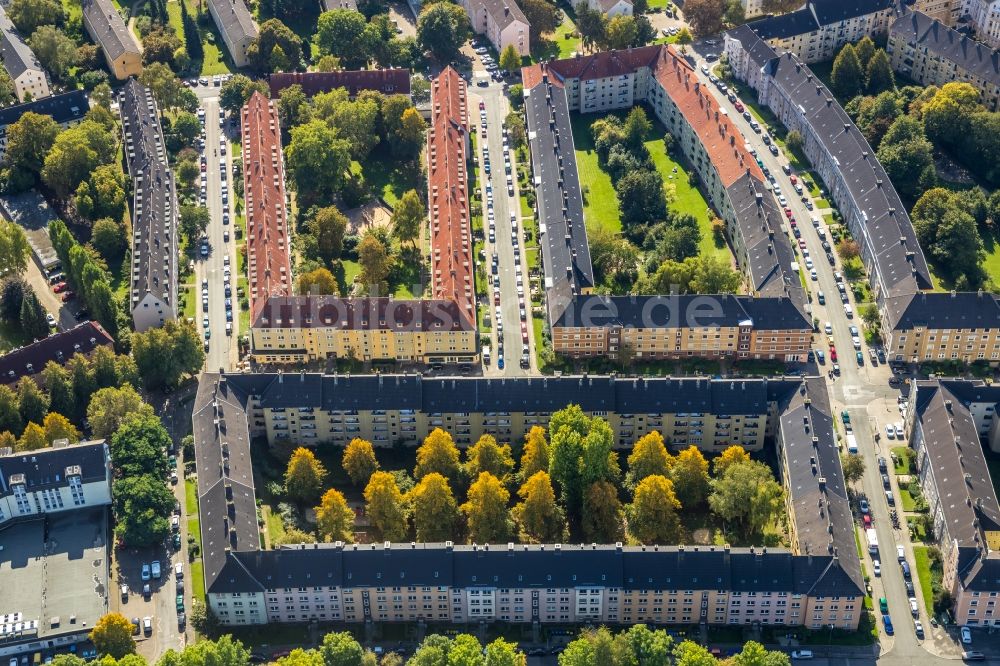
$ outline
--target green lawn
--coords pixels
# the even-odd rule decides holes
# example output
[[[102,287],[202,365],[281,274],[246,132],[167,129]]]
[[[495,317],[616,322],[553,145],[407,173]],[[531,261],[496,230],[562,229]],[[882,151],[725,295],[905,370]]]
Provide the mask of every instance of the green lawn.
[[[200,71],[202,75],[226,74],[236,69],[225,49],[224,43],[216,28],[214,22],[209,15],[206,8],[203,20],[197,22],[202,41],[204,56]],[[184,0],[187,4],[189,15],[197,17],[198,0]],[[174,10],[169,6],[176,2],[168,2],[168,16],[173,26],[175,20],[171,12],[176,11],[178,24],[180,20],[180,11],[179,6]],[[182,28],[177,34],[182,35]]]
[[[25,337],[19,326],[5,321],[0,321],[0,353],[5,353],[13,348],[21,346],[29,342]]]
[[[985,257],[982,265],[989,279],[995,283],[1000,284],[1000,236],[980,229],[984,243]],[[941,267],[928,260],[935,285],[940,290],[950,290],[952,286],[952,280],[941,272]]]
[[[907,512],[911,512],[915,511],[915,501],[908,489],[900,487],[899,492],[900,501],[902,509]]]
[[[896,475],[908,475],[910,472],[908,464],[909,456],[912,455],[912,450],[904,446],[900,446],[898,447],[892,447],[890,452],[894,454],[898,461],[894,466],[894,471]]]
[[[264,516],[267,535],[269,541],[272,546],[281,537],[285,534],[284,524],[280,515],[274,512],[267,505],[261,509]]]
[[[553,33],[548,34],[532,51],[531,56],[534,61],[553,58],[563,59],[572,57],[573,52],[582,50],[580,37],[576,34],[576,26],[572,18],[564,12],[562,22]]]
[[[390,208],[394,208],[399,198],[408,190],[417,188],[422,174],[421,170],[410,165],[398,162],[392,156],[377,152],[369,156],[364,165],[353,160],[351,168],[353,174],[361,173],[373,194],[387,204]]]
[[[193,598],[202,604],[205,604],[205,590],[204,581],[203,564],[200,559],[190,563],[189,567],[191,582],[191,587]]]
[[[928,554],[928,546],[913,546],[916,573],[922,594],[925,606],[929,615],[933,616],[934,612],[933,605],[932,578],[930,560]]]
[[[196,479],[188,478],[185,481],[185,511],[188,516],[198,516],[197,484]]]

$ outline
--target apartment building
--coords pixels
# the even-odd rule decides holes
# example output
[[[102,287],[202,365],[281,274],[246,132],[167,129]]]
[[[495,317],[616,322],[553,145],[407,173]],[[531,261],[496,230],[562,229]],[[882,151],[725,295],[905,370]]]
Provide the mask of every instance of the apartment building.
[[[962,0],[913,0],[915,1],[908,5],[911,10],[925,14],[933,20],[939,21],[950,27],[954,27],[961,12],[963,5]]]
[[[22,102],[44,98],[51,94],[46,72],[31,49],[19,33],[7,15],[5,7],[0,6],[0,58],[7,73],[13,82],[17,99]]]
[[[336,9],[347,9],[355,11],[358,9],[356,0],[321,0],[322,8],[324,12],[328,11],[332,11]]]
[[[476,361],[479,352],[476,326],[453,300],[433,299],[402,299],[370,297],[344,298],[329,296],[273,296],[265,300],[253,321],[251,333],[255,359],[269,363],[296,363],[331,358],[351,358],[364,361],[381,360],[426,363],[470,363]]]
[[[179,243],[178,210],[175,182],[167,160],[164,136],[156,104],[151,91],[133,78],[122,87],[119,96],[119,110],[122,122],[123,144],[129,174],[134,184],[132,214],[130,308],[135,330],[141,332],[161,325],[177,316]]]
[[[952,595],[954,616],[958,624],[977,626],[1000,626],[1000,506],[982,446],[981,439],[997,442],[997,406],[1000,401],[1000,388],[977,381],[961,380],[933,380],[914,382],[906,424],[911,448],[916,452],[917,475],[934,524],[934,535],[943,556],[942,586]]]
[[[293,295],[287,214],[288,204],[285,188],[278,113],[274,102],[256,93],[243,109],[243,143],[248,243],[247,261],[251,323],[251,348],[256,361],[268,363],[298,363],[329,358],[352,358],[365,361],[380,360],[427,363],[470,363],[478,360],[479,348],[476,324],[465,159],[468,151],[464,82],[449,68],[435,83],[436,122],[429,133],[429,191],[432,237],[433,298],[423,299],[400,299],[372,296],[349,298],[315,295]]]
[[[0,448],[0,528],[17,519],[32,518],[90,506],[105,506],[111,503],[111,469],[108,448],[104,440],[84,442],[70,445],[67,440],[57,440],[51,448],[16,453],[8,448]]]
[[[926,361],[959,361],[966,363],[987,361],[993,366],[1000,362],[1000,304],[995,296],[987,292],[953,292],[947,293],[921,293],[911,296],[886,299],[885,308],[888,316],[885,339],[885,349],[890,358],[907,363],[918,363]]]
[[[982,41],[992,48],[1000,48],[1000,0],[964,0],[959,11],[958,25],[971,28],[977,39]]]
[[[470,145],[467,109],[466,84],[456,70],[448,66],[433,80],[431,92],[431,121],[427,136],[427,170],[428,215],[431,238],[431,286],[435,298],[453,301],[462,315],[474,326],[477,318],[474,278],[473,246],[469,205],[467,165]]]
[[[208,9],[235,65],[241,68],[248,66],[247,52],[249,47],[257,37],[259,33],[258,26],[244,0],[208,0]]]
[[[610,19],[619,16],[632,16],[634,12],[633,3],[629,0],[587,0],[587,5],[590,10],[600,12]]]
[[[920,12],[907,12],[891,23],[886,50],[894,70],[922,85],[940,86],[953,81],[963,81],[971,84],[980,91],[982,103],[990,110],[997,111],[1000,106],[1000,51],[992,49],[949,27],[940,21]]]
[[[803,7],[793,12],[760,19],[748,24],[758,35],[776,49],[794,54],[799,59],[807,63],[812,63],[831,59],[844,44],[856,42],[865,36],[874,37],[885,34],[894,15],[895,3],[891,0],[808,0]]]
[[[573,356],[617,355],[624,345],[650,358],[672,358],[689,356],[765,358],[804,361],[811,329],[804,290],[791,268],[795,259],[791,244],[781,229],[781,216],[762,173],[727,114],[697,80],[690,65],[670,47],[650,46],[544,63],[523,69],[525,105],[537,199],[547,311],[555,352]],[[626,108],[645,102],[671,134],[695,170],[708,197],[727,224],[727,233],[735,256],[745,276],[748,299],[719,296],[684,297],[655,296],[646,298],[593,296],[593,274],[582,211],[582,198],[575,162],[570,112],[591,113]]]
[[[419,376],[204,375],[193,407],[207,601],[223,625],[313,621],[388,622],[637,623],[801,626],[855,630],[863,612],[863,582],[825,388],[821,380],[777,380],[617,379],[613,377],[526,378],[522,379],[426,378]],[[547,416],[572,401],[589,413],[622,420],[634,417],[613,410],[632,409],[683,419],[715,412],[717,418],[742,415],[762,431],[769,420],[775,445],[801,447],[783,455],[783,468],[796,474],[788,484],[790,511],[796,512],[793,550],[686,546],[455,544],[312,544],[260,550],[249,440],[268,431],[265,413],[300,413],[299,418],[344,412],[372,427],[380,415],[422,419],[428,410],[482,410],[506,406],[511,415],[531,403]],[[421,422],[421,438],[435,426]],[[454,433],[462,426],[441,422]],[[486,429],[504,439],[504,430]]]
[[[364,90],[371,90],[387,95],[402,94],[410,97],[410,70],[401,68],[386,68],[367,70],[342,70],[331,72],[277,72],[269,75],[268,82],[272,99],[277,99],[283,89],[293,85],[300,85],[307,97],[341,88],[346,90],[352,99]]]
[[[461,0],[460,4],[468,15],[474,32],[485,36],[499,53],[509,46],[513,46],[519,55],[526,56],[530,54],[530,25],[517,3],[510,0]]]
[[[86,91],[78,89],[7,107],[0,110],[0,162],[2,162],[6,151],[8,127],[19,120],[24,113],[29,112],[50,116],[61,128],[69,127],[82,121],[89,108],[89,102]]]
[[[121,81],[133,76],[139,76],[142,71],[142,52],[141,45],[126,24],[110,0],[81,0],[84,26],[94,43],[101,47],[108,67],[114,77]]]
[[[97,322],[87,321],[65,331],[59,332],[21,347],[13,349],[0,357],[0,383],[11,385],[17,383],[21,377],[37,378],[50,361],[64,366],[74,354],[90,355],[98,346],[113,347],[115,341]]]

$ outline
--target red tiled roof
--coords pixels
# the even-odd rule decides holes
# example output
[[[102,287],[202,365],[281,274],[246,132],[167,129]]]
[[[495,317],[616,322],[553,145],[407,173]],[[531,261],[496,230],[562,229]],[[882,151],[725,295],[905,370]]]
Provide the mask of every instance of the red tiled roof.
[[[748,171],[759,180],[764,181],[763,174],[753,158],[746,149],[742,136],[729,117],[722,112],[715,98],[697,79],[693,67],[670,46],[655,45],[620,51],[601,52],[592,55],[538,64],[522,69],[523,85],[527,90],[541,84],[543,74],[547,74],[550,82],[562,88],[566,79],[590,80],[632,73],[643,67],[649,67],[657,80],[681,111],[698,136],[717,171],[724,187],[728,187]]]
[[[432,275],[433,295],[437,298],[455,301],[471,322],[476,321],[473,276],[473,257],[466,171],[468,130],[465,83],[454,69],[447,67],[433,82],[431,99],[432,113],[427,139],[429,217],[431,230]]]
[[[247,227],[247,266],[251,322],[256,320],[268,296],[287,295],[291,292],[291,276],[288,229],[280,129],[276,105],[257,91],[242,109],[244,190]]]
[[[719,175],[722,185],[727,188],[748,172],[760,181],[764,181],[763,173],[753,158],[746,149],[742,135],[714,97],[696,77],[692,66],[671,47],[662,47],[654,72],[656,78],[697,134]]]
[[[408,69],[391,68],[371,70],[346,70],[331,72],[286,72],[270,74],[269,85],[272,99],[277,99],[280,91],[292,85],[298,84],[302,86],[304,93],[309,96],[330,91],[339,88],[346,88],[351,98],[364,90],[375,90],[387,95],[394,94],[410,95],[410,73]]]
[[[23,376],[34,376],[41,372],[49,361],[54,361],[62,366],[76,353],[88,355],[100,345],[114,345],[114,340],[97,322],[89,321],[80,324],[69,330],[54,334],[12,351],[0,357],[0,383],[8,384],[16,382]]]
[[[475,330],[474,324],[461,313],[456,303],[451,300],[417,299],[398,300],[384,297],[378,298],[343,298],[335,296],[295,296],[269,298],[260,311],[260,316],[254,323],[256,328],[333,328],[341,330],[375,330],[449,332]]]

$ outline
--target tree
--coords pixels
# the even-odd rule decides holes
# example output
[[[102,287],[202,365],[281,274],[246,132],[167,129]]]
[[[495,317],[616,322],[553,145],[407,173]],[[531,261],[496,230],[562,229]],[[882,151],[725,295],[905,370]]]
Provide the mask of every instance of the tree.
[[[393,233],[400,242],[408,241],[415,247],[426,219],[425,208],[416,191],[411,189],[405,192],[399,199],[393,211],[391,220]]]
[[[684,507],[691,509],[704,502],[709,492],[708,463],[698,448],[692,445],[679,453],[676,457],[670,473],[678,498]]]
[[[156,102],[163,111],[182,109],[193,111],[197,108],[198,103],[197,98],[191,90],[183,85],[182,81],[177,77],[167,64],[160,62],[154,62],[144,67],[139,79],[142,84],[149,88]]]
[[[135,477],[147,474],[157,478],[164,478],[168,472],[168,464],[164,453],[171,444],[171,438],[157,416],[148,415],[144,416],[133,415],[123,422],[111,439],[109,448],[113,464],[120,475],[130,477]]]
[[[623,129],[627,142],[633,147],[638,147],[642,145],[652,130],[652,124],[642,107],[636,106],[629,113],[623,125]]]
[[[153,327],[142,333],[133,333],[131,337],[132,352],[137,366],[147,387],[176,387],[185,374],[195,374],[204,366],[205,356],[200,337],[193,323],[186,320],[169,320],[159,327]]]
[[[181,2],[181,10],[182,28],[186,50],[192,63],[201,63],[204,58],[204,48],[201,41],[201,37],[195,19],[189,13],[185,2]]]
[[[163,476],[142,475],[116,478],[112,488],[114,513],[116,522],[115,533],[127,547],[143,547],[155,544],[161,544],[170,532],[170,525],[167,518],[172,512],[175,499],[170,489],[163,480]]]
[[[509,74],[513,74],[519,70],[521,66],[521,58],[513,44],[508,44],[501,53],[499,57],[499,66]]]
[[[120,258],[124,252],[126,245],[125,231],[122,225],[109,218],[103,218],[95,221],[92,231],[91,245],[107,260],[114,260]]]
[[[675,495],[673,481],[661,475],[650,475],[639,482],[634,493],[633,502],[626,509],[630,534],[639,542],[645,544],[673,544],[678,542],[681,537],[682,530],[678,513],[682,504]]]
[[[549,447],[545,437],[545,429],[540,426],[534,425],[526,435],[518,475],[520,480],[524,482],[531,478],[536,472],[549,470]]]
[[[322,657],[325,666],[358,666],[361,662],[363,651],[361,646],[350,633],[351,632],[327,633],[318,649]]]
[[[514,464],[511,448],[509,444],[500,445],[492,435],[484,434],[479,438],[475,444],[466,450],[466,461],[464,465],[465,476],[471,479],[477,479],[482,472],[488,472],[500,480],[505,485],[510,482]]]
[[[307,123],[294,127],[290,131],[291,140],[286,149],[286,164],[288,172],[300,196],[313,200],[331,199],[343,182],[350,163],[350,145],[323,121],[315,119]]]
[[[860,247],[857,241],[845,236],[836,244],[837,254],[844,260],[849,260],[859,257],[860,253]]]
[[[327,471],[324,466],[315,456],[312,450],[300,446],[292,453],[285,472],[284,483],[287,494],[294,499],[303,502],[308,502],[319,496],[324,481],[327,475]]]
[[[549,475],[544,471],[538,471],[527,480],[517,492],[522,501],[511,510],[512,517],[519,530],[521,540],[533,543],[561,543],[567,536],[565,515],[556,502],[555,495]]]
[[[497,638],[486,646],[485,651],[485,658],[483,662],[483,666],[526,666],[526,655],[521,651],[516,643],[509,642],[502,638]]]
[[[885,50],[879,49],[867,64],[866,72],[867,92],[871,95],[876,95],[884,91],[891,90],[895,88],[895,81],[893,71]]]
[[[348,224],[347,218],[334,205],[319,209],[316,213],[308,222],[308,230],[316,240],[316,247],[320,258],[324,261],[329,262],[340,257],[343,250],[343,240]]]
[[[31,451],[45,448],[49,443],[46,438],[44,429],[38,424],[30,421],[25,428],[16,446],[16,451]]]
[[[713,512],[725,520],[737,523],[745,534],[759,533],[767,526],[781,507],[782,488],[774,479],[772,472],[765,464],[753,460],[729,465],[723,476],[715,479],[711,483],[712,492],[709,498],[709,505]]]
[[[29,45],[41,64],[57,79],[64,81],[69,71],[77,62],[77,50],[74,41],[53,25],[42,25],[33,32],[28,40]]]
[[[391,270],[393,262],[386,245],[379,240],[374,234],[365,234],[358,246],[358,262],[361,268],[359,279],[362,285],[369,290],[379,294],[384,294],[388,292],[388,286],[387,279]]]
[[[689,44],[693,42],[694,38],[690,30],[686,26],[681,28],[677,35],[676,43],[680,44],[683,46]]]
[[[30,245],[21,226],[11,221],[2,220],[0,224],[0,263],[7,272],[16,275],[22,274],[26,271],[30,250]]]
[[[741,652],[732,657],[733,666],[790,666],[789,656],[785,653],[777,650],[771,651],[767,650],[763,645],[755,641],[748,641],[743,647]]]
[[[859,454],[848,454],[841,454],[841,460],[845,481],[849,484],[857,482],[863,477],[865,467],[863,457]]]
[[[554,3],[544,0],[517,0],[517,4],[521,9],[528,23],[531,27],[531,44],[539,44],[542,35],[554,32],[562,21],[562,14]]]
[[[576,25],[584,47],[589,48],[604,44],[607,20],[604,14],[597,9],[591,9],[586,2],[581,2],[575,5]]]
[[[448,478],[450,482],[454,483],[460,478],[461,468],[459,461],[459,452],[449,433],[439,428],[435,428],[425,439],[417,450],[414,477],[419,480],[429,473],[438,473]]]
[[[238,640],[234,639],[226,633],[214,641],[201,636],[198,640],[190,643],[180,652],[169,650],[161,657],[156,666],[209,666],[213,665],[236,666],[249,666],[250,660],[250,651]]]
[[[716,477],[722,477],[730,465],[747,462],[751,459],[749,455],[740,445],[731,445],[720,454],[713,462],[713,471]]]
[[[56,0],[12,0],[7,10],[9,17],[22,35],[32,35],[39,26],[49,25],[58,25],[62,23],[64,18],[64,12],[61,4]]]
[[[339,295],[340,292],[338,283],[332,273],[326,268],[321,267],[302,274],[299,278],[298,288],[300,294]]]
[[[696,35],[702,37],[719,32],[723,27],[722,19],[727,6],[725,0],[687,0],[684,4],[684,16]]]
[[[340,60],[341,66],[348,69],[357,69],[364,68],[372,57],[374,46],[371,33],[367,29],[367,24],[364,14],[355,10],[342,8],[322,13],[318,18],[316,41],[322,55],[333,55]]]
[[[667,212],[667,205],[662,178],[657,171],[646,169],[629,171],[622,176],[615,185],[616,192],[621,210],[622,225],[629,226],[651,223],[665,219]]]
[[[786,136],[786,147],[794,154],[802,157],[804,148],[804,138],[798,130],[790,130]]]
[[[97,167],[90,175],[88,179],[81,182],[76,191],[74,203],[81,215],[92,220],[108,217],[120,221],[125,211],[126,200],[125,187],[125,176],[118,164],[105,164]]]
[[[710,654],[707,648],[691,640],[685,640],[678,645],[674,650],[675,666],[717,666],[718,662],[713,655]]]
[[[80,433],[65,416],[55,412],[50,412],[44,417],[43,424],[46,439],[50,445],[57,439],[67,439],[71,443],[75,443],[79,441],[80,437]]]
[[[605,45],[610,49],[626,49],[636,45],[638,38],[638,26],[635,16],[630,16],[620,15],[611,18],[606,24],[604,37]]]
[[[0,285],[0,318],[10,323],[17,323],[20,319],[21,308],[25,293],[33,290],[24,278],[18,274],[7,276]]]
[[[581,525],[583,534],[586,541],[596,543],[613,543],[622,540],[624,515],[615,487],[607,481],[600,481],[592,484],[584,490],[581,517]]]
[[[142,61],[145,66],[155,62],[165,64],[178,71],[182,70],[175,61],[174,54],[179,49],[187,57],[186,53],[183,49],[180,40],[172,30],[164,30],[161,26],[157,26],[142,37]]]
[[[394,476],[390,473],[377,471],[372,474],[364,492],[366,503],[366,513],[369,518],[383,540],[397,542],[403,541],[407,535],[408,529],[404,498],[398,487]]]
[[[367,485],[370,478],[379,468],[379,464],[377,460],[371,443],[359,438],[355,438],[350,441],[345,449],[342,459],[342,465],[355,486]]]
[[[192,204],[185,204],[180,206],[179,211],[179,225],[182,233],[186,235],[189,240],[193,240],[201,237],[207,230],[210,219],[210,213],[206,207]]]
[[[353,533],[354,513],[349,507],[343,494],[335,489],[329,489],[323,494],[319,506],[315,507],[318,534],[327,542],[334,542],[338,541],[349,543],[353,541]]]
[[[862,93],[865,79],[863,69],[853,45],[847,43],[837,55],[834,60],[831,76],[831,87],[838,96],[845,100],[849,100]]]
[[[19,320],[22,332],[28,337],[32,339],[44,339],[49,333],[49,326],[46,317],[46,313],[34,291],[25,292],[21,305],[21,310]]]
[[[426,126],[424,121],[420,114],[414,107],[410,106],[402,114],[399,125],[394,132],[395,143],[393,145],[398,155],[411,158],[417,156],[425,142]]]
[[[120,388],[112,387],[104,388],[96,391],[90,399],[86,414],[91,427],[91,431],[94,438],[110,439],[117,429],[131,415],[146,416],[152,416],[154,412],[152,407],[143,401],[140,395],[129,384]]]
[[[260,25],[258,35],[247,49],[247,58],[252,67],[261,72],[278,71],[297,68],[302,60],[302,46],[298,37],[294,32],[278,19],[273,18],[265,21]]]
[[[662,435],[656,430],[639,439],[634,445],[628,460],[629,471],[627,485],[633,488],[645,478],[652,475],[668,476],[674,463],[673,457],[667,452]]]
[[[269,89],[265,81],[255,81],[242,74],[235,74],[221,86],[219,93],[219,102],[222,109],[231,114],[238,114],[243,106],[247,103],[254,92],[259,92],[267,98],[269,94]]]
[[[445,62],[453,58],[469,37],[471,30],[468,16],[460,6],[445,0],[424,7],[417,20],[417,40],[423,49],[430,52],[438,61]]]
[[[925,137],[921,123],[911,116],[900,116],[892,124],[886,133],[877,152],[877,156],[891,180],[902,195],[915,200],[928,186],[933,186],[933,182],[928,183],[927,178],[934,179],[934,169],[933,146]]]
[[[29,422],[42,423],[48,410],[48,399],[31,377],[24,376],[17,383],[18,409],[23,422]]]
[[[446,477],[436,472],[429,472],[421,478],[418,484],[408,492],[406,498],[411,508],[416,539],[421,542],[438,542],[453,539],[459,514],[457,505]]]
[[[279,93],[278,107],[282,126],[286,128],[301,124],[311,119],[311,108],[308,97],[300,84],[295,84],[282,89]]]
[[[583,486],[580,473],[580,460],[583,454],[583,439],[578,431],[568,426],[564,426],[552,431],[550,453],[549,473],[552,479],[558,484],[560,492],[560,498],[567,511],[574,513],[579,508],[583,493]]]
[[[23,190],[33,185],[44,164],[45,158],[51,149],[60,130],[59,126],[51,116],[37,114],[33,112],[27,112],[8,127],[5,159],[11,174],[17,175]]]
[[[513,111],[508,114],[504,120],[504,125],[507,129],[509,138],[511,143],[515,149],[527,147],[527,134],[523,117],[517,111]]]
[[[71,381],[68,373],[64,367],[54,361],[49,361],[41,373],[42,384],[49,396],[49,409],[54,412],[71,415],[77,412],[75,397],[73,393]],[[0,426],[0,431],[7,429]]]
[[[978,90],[968,82],[949,82],[936,91],[933,97],[924,104],[921,111],[928,137],[937,143],[948,145],[958,145],[963,137],[967,135],[973,125],[972,120],[973,114],[982,109]]]
[[[324,661],[322,655],[318,652],[314,650],[306,650],[302,648],[295,648],[286,656],[278,659],[275,663],[279,666],[324,666]]]
[[[135,643],[132,637],[132,624],[128,619],[119,613],[108,613],[101,617],[94,626],[89,635],[90,639],[99,653],[118,659],[135,652]]]
[[[475,482],[470,486],[467,497],[467,502],[459,508],[467,517],[469,538],[476,543],[502,543],[508,540],[512,532],[512,523],[507,507],[510,495],[499,479],[488,472],[481,472]]]

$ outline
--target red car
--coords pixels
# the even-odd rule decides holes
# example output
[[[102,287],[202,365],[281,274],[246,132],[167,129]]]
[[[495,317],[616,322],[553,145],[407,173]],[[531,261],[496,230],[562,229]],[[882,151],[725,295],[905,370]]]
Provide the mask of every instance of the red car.
[[[67,302],[75,297],[75,293],[71,290],[67,290],[62,294],[61,298],[62,302]]]
[[[744,106],[738,101],[734,103],[734,106],[739,113],[743,113],[744,109]]]
[[[480,101],[479,105],[479,109],[481,110],[485,110],[485,103],[481,101]]]
[[[60,282],[53,286],[54,293],[60,293],[64,291],[68,288],[68,283],[64,282]]]
[[[864,528],[867,529],[871,527],[872,525],[872,520],[870,515],[866,514],[865,513],[862,517]]]
[[[835,348],[831,347],[830,350],[830,356],[831,362],[837,362],[838,356],[837,358],[837,353]]]
[[[804,240],[804,239],[799,238],[798,242],[800,249],[804,249],[806,248],[806,244]]]
[[[792,216],[792,212],[790,208],[786,208],[785,207],[784,212],[787,218],[791,218]]]
[[[793,174],[789,176],[790,181],[793,185],[797,183],[797,177]]]

